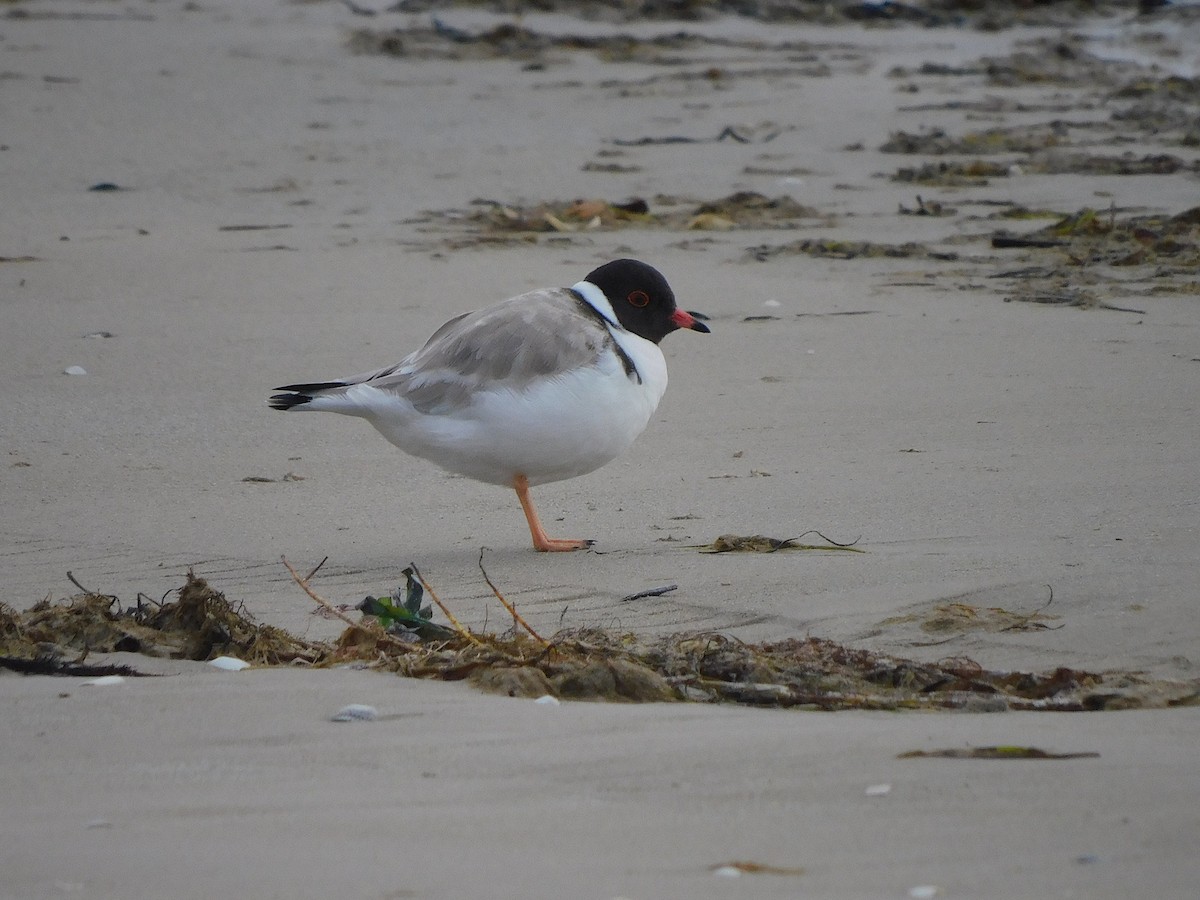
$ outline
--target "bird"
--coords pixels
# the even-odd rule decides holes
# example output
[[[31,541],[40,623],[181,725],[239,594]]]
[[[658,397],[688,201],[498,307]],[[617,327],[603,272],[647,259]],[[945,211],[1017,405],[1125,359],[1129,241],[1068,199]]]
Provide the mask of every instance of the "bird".
[[[596,268],[574,286],[534,290],[446,321],[423,346],[393,366],[346,378],[281,386],[269,399],[270,408],[287,411],[327,411],[364,419],[403,452],[432,462],[452,473],[515,490],[526,519],[535,551],[571,551],[589,548],[595,541],[548,537],[530,495],[531,487],[576,477],[596,470],[628,450],[648,424],[667,387],[667,367],[658,343],[679,328],[709,334],[704,315],[680,309],[665,277],[651,265],[635,259],[616,259]]]

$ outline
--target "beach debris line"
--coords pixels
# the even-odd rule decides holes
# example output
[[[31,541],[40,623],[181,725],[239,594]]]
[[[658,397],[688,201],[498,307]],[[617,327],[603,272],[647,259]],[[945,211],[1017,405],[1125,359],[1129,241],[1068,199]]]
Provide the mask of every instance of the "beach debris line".
[[[709,869],[715,875],[722,877],[738,877],[744,874],[761,874],[785,876],[799,876],[805,873],[804,867],[798,866],[783,866],[747,860],[735,860],[728,862],[711,865]]]
[[[949,207],[937,200],[931,200],[927,201],[918,194],[916,198],[916,207],[906,207],[903,203],[899,204],[898,214],[937,217],[957,215],[957,209]]]
[[[1062,255],[1065,263],[1076,268],[1093,265],[1131,266],[1152,265],[1172,265],[1194,271],[1200,267],[1200,205],[1174,214],[1156,214],[1117,218],[1117,208],[1101,209],[1085,207],[1066,215],[1036,231],[1015,236],[1003,230],[992,235],[992,247],[1018,247],[1049,250]]]
[[[914,642],[913,646],[933,646],[950,641],[967,632],[979,631],[991,633],[1016,632],[1029,632],[1043,630],[1057,630],[1065,627],[1059,616],[1047,612],[1054,599],[1053,587],[1046,585],[1048,596],[1045,602],[1030,612],[1014,611],[998,606],[982,607],[960,601],[936,603],[930,609],[887,618],[879,622],[879,626],[893,629],[898,626],[915,624],[925,634],[949,636],[941,640],[930,642]]]
[[[862,553],[867,551],[855,546],[859,539],[848,543],[841,543],[834,541],[813,528],[793,538],[783,539],[774,538],[759,534],[745,536],[733,534],[720,535],[709,544],[693,546],[702,553],[750,552],[757,553],[773,553],[783,550],[823,550]],[[810,534],[815,534],[827,543],[821,544],[799,544],[800,539]]]
[[[988,760],[1013,759],[1061,760],[1066,759],[1097,758],[1101,755],[1097,752],[1069,752],[1065,753],[1053,752],[1030,746],[1008,745],[996,745],[974,747],[931,750],[916,750],[904,752],[897,755],[898,759],[921,758],[988,759]]]
[[[611,143],[617,146],[643,146],[706,143],[717,143],[728,140],[744,144],[769,142],[783,133],[784,129],[771,121],[754,126],[725,126],[715,137],[694,137],[677,135],[659,136],[648,136],[632,139],[612,139]]]
[[[941,261],[958,261],[961,255],[956,252],[935,250],[922,243],[909,241],[902,244],[825,238],[807,238],[781,245],[765,244],[747,248],[746,256],[749,260],[764,262],[780,256],[803,255],[818,258],[826,258],[847,260],[863,258],[927,259]]]
[[[269,476],[245,476],[240,480],[245,483],[259,483],[264,484],[286,482],[297,482],[306,480],[305,477],[290,471],[277,478]]]
[[[330,604],[311,585],[321,565],[302,575],[284,558],[283,562],[299,588],[347,627],[333,642],[310,642],[256,621],[190,570],[184,585],[156,602],[142,593],[128,606],[114,596],[87,590],[59,602],[43,601],[22,613],[0,603],[0,658],[28,661],[49,655],[81,662],[88,653],[121,650],[174,658],[209,659],[227,654],[257,665],[343,666],[350,663],[410,677],[468,682],[481,689],[516,697],[627,702],[699,702],[814,710],[873,709],[1089,711],[1093,710],[1200,705],[1200,681],[1156,681],[1136,672],[1090,672],[1060,666],[1045,672],[988,671],[969,659],[951,658],[929,663],[851,647],[813,636],[753,644],[719,632],[637,634],[601,628],[564,629],[546,638],[531,626],[485,572],[480,558],[480,571],[513,622],[505,635],[469,629],[413,565],[405,572],[403,590],[384,595],[381,616]],[[436,636],[428,629],[436,610],[447,618]],[[392,633],[380,620],[411,625]]]
[[[158,601],[140,593],[132,604],[123,604],[117,596],[85,589],[71,573],[67,576],[81,592],[57,602],[46,599],[19,613],[0,602],[0,666],[33,673],[48,668],[52,674],[73,675],[139,674],[127,667],[98,667],[81,665],[90,653],[132,652],[149,656],[202,661],[228,656],[256,665],[277,665],[298,662],[315,663],[328,655],[329,648],[294,636],[274,626],[257,623],[240,603],[234,604],[189,569],[184,585]]]
[[[430,229],[467,232],[485,238],[554,232],[561,233],[619,230],[625,228],[656,228],[678,231],[698,230],[725,231],[735,229],[795,229],[804,220],[815,219],[827,224],[831,217],[786,195],[772,197],[753,191],[738,191],[723,197],[708,199],[660,194],[649,199],[634,197],[621,202],[592,197],[524,203],[514,203],[482,198],[472,201],[473,210],[425,211],[417,221]]]
[[[566,629],[544,640],[519,615],[483,570],[481,554],[480,568],[494,593],[515,618],[512,630],[504,636],[466,630],[413,565],[413,576],[450,620],[456,636],[446,640],[407,642],[386,633],[373,618],[357,624],[339,612],[352,626],[339,640],[329,664],[354,658],[369,660],[374,667],[413,677],[468,681],[485,690],[520,697],[642,702],[655,701],[733,702],[746,705],[830,710],[861,709],[1094,710],[1134,706],[1163,706],[1200,703],[1200,683],[1153,682],[1135,673],[1094,673],[1059,667],[1047,673],[988,671],[972,661],[959,658],[929,664],[851,648],[818,637],[752,645],[721,633],[699,632],[644,636],[596,628]],[[294,573],[301,586],[321,604],[334,608]]]
[[[1196,274],[1200,267],[1200,206],[1174,213],[1124,216],[1112,205],[1107,209],[1084,207],[1034,231],[1018,235],[1000,229],[990,238],[993,249],[1020,249],[1022,266],[1001,268],[989,277],[1012,282],[1004,301],[1102,309],[1145,316],[1147,310],[1105,300],[1105,294],[1149,296],[1161,294],[1195,295],[1200,289]]]
[[[358,27],[350,32],[347,43],[352,54],[379,55],[412,60],[508,60],[524,63],[525,70],[540,71],[550,65],[568,62],[570,53],[589,52],[602,62],[616,64],[635,62],[676,68],[701,64],[714,49],[765,51],[781,54],[814,52],[809,42],[785,41],[767,45],[760,39],[737,39],[681,30],[645,37],[628,33],[588,34],[571,33],[553,34],[510,22],[502,22],[490,28],[469,30],[433,15],[428,24],[416,23],[403,27],[380,28]]]

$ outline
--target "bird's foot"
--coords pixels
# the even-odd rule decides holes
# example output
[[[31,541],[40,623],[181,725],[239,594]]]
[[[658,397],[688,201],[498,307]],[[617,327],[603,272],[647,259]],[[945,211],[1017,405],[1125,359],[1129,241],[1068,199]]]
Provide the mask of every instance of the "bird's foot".
[[[588,549],[594,545],[595,541],[591,540],[563,539],[555,539],[543,536],[534,536],[534,549],[540,552],[565,552]]]

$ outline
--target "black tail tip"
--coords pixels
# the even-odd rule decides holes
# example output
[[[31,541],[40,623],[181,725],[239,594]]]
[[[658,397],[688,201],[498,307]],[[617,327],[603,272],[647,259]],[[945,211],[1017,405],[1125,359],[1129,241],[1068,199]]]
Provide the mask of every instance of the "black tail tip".
[[[324,382],[290,384],[274,388],[280,392],[271,396],[269,403],[272,409],[287,410],[310,402],[322,391],[347,386],[344,381],[328,381]]]

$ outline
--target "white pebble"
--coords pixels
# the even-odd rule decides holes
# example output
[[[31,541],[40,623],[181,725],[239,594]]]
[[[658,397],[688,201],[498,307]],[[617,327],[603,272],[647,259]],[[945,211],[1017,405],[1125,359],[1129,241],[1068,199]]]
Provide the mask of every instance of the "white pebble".
[[[544,695],[535,699],[534,703],[540,705],[553,706],[557,706],[561,705],[559,700],[555,697],[551,695]]]
[[[725,865],[717,868],[713,870],[713,874],[719,877],[730,878],[739,878],[742,874],[742,870],[735,866]]]
[[[864,792],[866,796],[884,796],[890,793],[893,787],[889,784],[883,783],[868,786]]]
[[[920,885],[912,887],[908,892],[908,896],[914,900],[930,900],[941,893],[940,888],[934,885]]]
[[[375,707],[364,704],[351,704],[344,707],[331,717],[331,721],[336,722],[367,721],[375,721],[378,717],[378,712]]]
[[[777,300],[772,299],[764,302],[763,305],[764,307],[773,308],[777,308],[781,306],[781,302]]]
[[[239,671],[250,667],[250,663],[240,659],[229,656],[220,656],[208,661],[208,664],[216,668],[227,671]]]
[[[83,367],[76,365],[71,365],[64,369],[64,374],[69,375],[86,375],[87,371]]]
[[[119,685],[124,684],[126,679],[120,675],[108,675],[102,676],[82,682],[83,685],[98,686]]]

